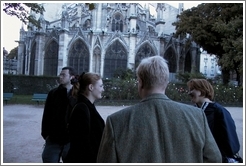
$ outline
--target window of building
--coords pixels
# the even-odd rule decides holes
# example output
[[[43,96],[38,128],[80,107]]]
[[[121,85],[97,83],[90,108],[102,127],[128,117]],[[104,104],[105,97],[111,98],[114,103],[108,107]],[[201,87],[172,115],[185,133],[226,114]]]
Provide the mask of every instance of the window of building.
[[[52,41],[48,46],[45,51],[44,64],[44,70],[43,75],[52,76],[57,76],[58,57],[58,43],[54,41]]]
[[[113,33],[114,31],[118,31],[123,32],[123,17],[120,13],[116,13],[112,19],[112,29]]]
[[[30,59],[30,62],[29,75],[34,75],[35,73],[34,74],[35,68],[35,63],[36,49],[36,41],[32,47]]]
[[[77,40],[72,46],[69,52],[68,59],[68,65],[73,67],[78,73],[87,72],[89,71],[89,51],[87,47],[83,41],[81,40]]]
[[[107,50],[105,55],[104,68],[104,72],[103,77],[106,78],[112,78],[116,69],[121,69],[126,70],[127,68],[127,51],[123,46],[117,39]]]
[[[176,73],[177,66],[176,62],[177,62],[174,50],[170,47],[171,48],[168,48],[164,55],[164,57],[168,62],[169,69],[170,73]]]
[[[145,43],[145,44],[141,46],[136,55],[135,60],[135,68],[137,67],[142,59],[146,57],[154,56],[155,54],[151,46],[147,43]]]

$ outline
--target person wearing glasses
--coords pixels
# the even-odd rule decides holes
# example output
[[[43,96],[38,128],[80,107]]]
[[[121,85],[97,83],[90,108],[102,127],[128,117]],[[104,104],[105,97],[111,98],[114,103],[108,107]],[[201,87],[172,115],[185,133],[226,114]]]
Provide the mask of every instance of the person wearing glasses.
[[[214,90],[210,82],[205,79],[195,79],[195,78],[188,81],[187,84],[189,91],[189,96],[191,97],[191,101],[206,114],[207,120],[211,131],[220,150],[222,157],[224,163],[233,163],[242,162],[239,160],[242,160],[238,153],[240,149],[240,145],[238,137],[236,130],[236,126],[234,121],[230,113],[227,109],[217,102],[213,101],[214,97]]]

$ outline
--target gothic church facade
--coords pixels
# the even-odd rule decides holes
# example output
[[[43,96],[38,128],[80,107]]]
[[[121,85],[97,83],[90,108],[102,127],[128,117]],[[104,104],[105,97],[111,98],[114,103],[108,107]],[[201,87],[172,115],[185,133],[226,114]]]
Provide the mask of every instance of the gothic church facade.
[[[113,77],[115,71],[119,69],[130,69],[135,70],[141,59],[145,57],[156,55],[160,55],[168,61],[170,73],[170,80],[174,79],[175,72],[190,72],[199,69],[200,56],[199,47],[194,43],[188,48],[184,47],[185,39],[181,40],[173,37],[176,28],[171,24],[177,20],[177,15],[181,13],[183,8],[183,3],[176,8],[164,3],[152,4],[156,12],[156,16],[152,15],[148,5],[142,6],[136,3],[95,3],[95,9],[89,10],[88,4],[82,3],[43,3],[46,12],[38,16],[42,28],[37,28],[30,24],[26,32],[23,27],[20,31],[20,37],[18,49],[18,55],[17,74],[32,75],[58,76],[63,66],[73,66],[79,73],[84,72],[94,72],[99,73],[105,79]]]

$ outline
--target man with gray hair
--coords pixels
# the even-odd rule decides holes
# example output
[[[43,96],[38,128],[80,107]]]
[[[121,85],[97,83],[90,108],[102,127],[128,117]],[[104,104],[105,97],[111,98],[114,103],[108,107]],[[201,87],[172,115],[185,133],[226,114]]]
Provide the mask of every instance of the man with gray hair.
[[[142,100],[137,104],[131,106],[112,114],[107,117],[106,124],[102,138],[98,154],[97,162],[102,163],[187,163],[198,163],[209,162],[211,163],[222,162],[220,152],[214,139],[210,131],[205,115],[202,111],[195,107],[173,101],[164,94],[169,81],[169,71],[167,63],[163,57],[156,55],[142,60],[136,71],[138,82],[138,91]]]

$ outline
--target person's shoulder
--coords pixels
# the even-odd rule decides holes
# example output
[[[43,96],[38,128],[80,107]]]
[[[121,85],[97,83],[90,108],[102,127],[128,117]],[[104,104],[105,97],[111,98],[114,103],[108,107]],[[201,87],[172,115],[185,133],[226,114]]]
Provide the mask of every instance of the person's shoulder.
[[[54,92],[65,88],[61,85],[58,85],[58,86],[50,90],[50,92]]]
[[[222,113],[229,112],[226,108],[219,103],[217,102],[215,102],[211,104],[214,109],[218,111],[216,112]]]
[[[222,108],[224,108],[224,106],[223,106],[219,103],[218,102],[214,102],[212,103],[213,107]]]
[[[85,101],[83,97],[82,99],[80,95],[76,100],[76,102],[74,106],[74,107],[79,108],[87,108],[88,106],[88,102],[87,104],[86,99]]]
[[[193,105],[185,103],[178,102],[176,101],[170,100],[170,101],[173,105],[174,106],[185,109],[194,110],[196,111],[201,109]]]
[[[130,114],[132,111],[132,109],[133,111],[136,106],[137,105],[139,104],[135,104],[135,105],[128,106],[125,108],[118,110],[120,111],[115,112],[108,116],[112,118],[121,117],[127,114]]]
[[[50,90],[49,91],[48,93],[49,95],[54,93],[57,89],[59,87],[56,87]]]
[[[179,114],[180,114],[184,115],[183,114],[194,117],[194,116],[198,116],[197,117],[202,115],[203,111],[199,108],[193,105],[188,104],[184,103],[182,103],[174,101],[172,106],[173,110],[173,112],[175,112]]]
[[[60,84],[59,85],[51,89],[50,91],[55,91],[64,87]]]
[[[210,102],[207,107],[208,108],[210,108],[216,110],[224,110],[225,108],[220,104],[216,102]]]
[[[83,102],[79,102],[74,106],[79,107],[87,107],[87,105]]]

